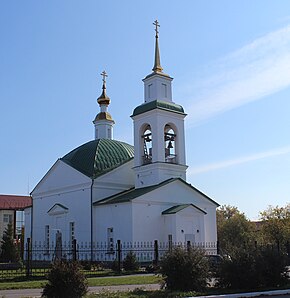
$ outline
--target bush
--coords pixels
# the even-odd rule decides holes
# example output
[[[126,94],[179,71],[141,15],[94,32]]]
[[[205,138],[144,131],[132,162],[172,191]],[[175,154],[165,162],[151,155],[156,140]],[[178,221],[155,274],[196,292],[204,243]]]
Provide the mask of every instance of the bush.
[[[146,266],[145,271],[148,273],[158,273],[160,270],[160,266],[153,263],[151,264]]]
[[[119,272],[119,264],[118,259],[116,259],[112,262],[111,262],[109,267],[112,271],[117,272]]]
[[[48,275],[48,282],[45,286],[43,292],[42,297],[53,298],[61,298],[65,297],[76,298],[80,298],[84,296],[87,292],[87,282],[84,275],[81,271],[81,266],[76,262],[60,261],[56,261],[53,265],[51,270]]]
[[[187,291],[192,290],[199,291],[204,289],[207,285],[207,279],[210,277],[208,260],[205,256],[205,252],[198,248],[191,248],[187,250],[179,247],[173,249],[165,255],[161,261],[161,268],[160,273],[164,276],[167,289],[172,290],[176,290]]]
[[[218,272],[219,285],[223,287],[227,287],[235,289],[255,289],[261,287],[273,287],[280,286],[286,282],[285,275],[282,273],[285,271],[286,261],[285,255],[269,248],[260,248],[249,247],[240,249],[230,258],[222,259]]]
[[[255,261],[256,257],[253,253],[249,253],[246,249],[240,249],[237,253],[237,251],[229,258],[223,258],[218,269],[218,282],[219,286],[237,289],[250,289],[256,287],[256,278]]]
[[[137,260],[136,256],[132,251],[128,252],[128,253],[123,261],[123,267],[125,271],[135,271],[139,269],[139,264]]]
[[[260,285],[267,287],[275,287],[280,286],[287,283],[287,279],[285,271],[285,268],[287,264],[287,255],[282,252],[279,252],[270,248],[260,250],[259,258],[257,261],[257,270],[260,277]]]

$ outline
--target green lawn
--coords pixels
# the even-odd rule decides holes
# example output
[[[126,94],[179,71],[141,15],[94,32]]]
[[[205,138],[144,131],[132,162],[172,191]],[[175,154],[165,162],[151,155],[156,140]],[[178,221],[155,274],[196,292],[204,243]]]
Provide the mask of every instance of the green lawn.
[[[88,282],[89,286],[104,286],[119,285],[134,284],[138,285],[159,283],[161,281],[161,277],[150,275],[135,275],[131,276],[125,275],[127,276],[109,277],[88,278]],[[39,280],[35,281],[30,281],[8,282],[0,282],[0,290],[15,289],[42,288],[46,282],[46,280]]]

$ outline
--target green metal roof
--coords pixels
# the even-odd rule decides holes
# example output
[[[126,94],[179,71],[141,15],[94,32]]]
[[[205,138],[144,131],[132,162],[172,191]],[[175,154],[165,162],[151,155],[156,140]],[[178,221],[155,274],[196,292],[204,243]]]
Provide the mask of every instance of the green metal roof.
[[[140,188],[136,188],[138,189],[132,188],[130,189],[117,194],[101,200],[94,203],[93,205],[113,204],[117,203],[121,203],[128,202],[149,192],[171,182],[171,181],[175,180],[175,178],[171,178],[159,184],[151,186]]]
[[[151,101],[147,103],[140,105],[134,109],[133,113],[131,117],[135,116],[154,109],[160,109],[181,114],[185,114],[182,106],[174,103],[158,100],[154,100],[156,101]]]
[[[126,143],[114,140],[108,139],[98,139],[86,143],[78,147],[67,154],[61,158],[62,161],[71,166],[85,175],[91,178],[94,178],[103,174],[131,160],[134,156],[134,147]]]
[[[186,185],[200,194],[209,201],[214,204],[215,204],[218,208],[219,204],[213,200],[193,186],[182,179],[180,178],[171,178],[169,179],[164,181],[159,184],[151,186],[140,188],[134,188],[134,187],[109,197],[93,203],[94,206],[101,205],[112,204],[128,202],[145,194],[161,187],[174,181],[180,181]],[[192,204],[189,204],[196,208],[203,212],[205,212],[203,210]],[[177,205],[180,206],[182,205]]]
[[[182,205],[177,205],[170,208],[162,212],[163,215],[166,215],[175,214],[184,209],[190,206],[195,208],[202,212],[202,213],[207,214],[205,211],[196,206],[192,204],[180,204]]]

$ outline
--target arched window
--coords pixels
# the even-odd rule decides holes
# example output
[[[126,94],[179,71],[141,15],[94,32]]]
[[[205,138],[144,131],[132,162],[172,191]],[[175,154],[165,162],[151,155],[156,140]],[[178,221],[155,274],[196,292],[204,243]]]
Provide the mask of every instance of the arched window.
[[[150,125],[147,125],[144,130],[143,134],[142,135],[143,149],[142,164],[147,164],[152,162],[152,134]]]
[[[176,135],[172,127],[168,124],[166,124],[164,130],[164,134],[165,152],[165,162],[172,163],[177,163],[176,149],[176,145],[175,143],[176,139]]]

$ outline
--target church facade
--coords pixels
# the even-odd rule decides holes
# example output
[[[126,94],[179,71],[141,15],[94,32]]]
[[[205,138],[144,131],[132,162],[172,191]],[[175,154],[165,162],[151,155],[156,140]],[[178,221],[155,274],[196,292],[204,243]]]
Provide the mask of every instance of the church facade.
[[[216,219],[216,208],[220,205],[186,181],[186,163],[184,121],[186,115],[182,106],[172,100],[172,78],[163,72],[160,61],[158,38],[158,22],[155,20],[155,51],[154,66],[151,73],[144,78],[144,102],[136,107],[131,115],[134,129],[134,146],[113,139],[114,120],[108,111],[110,100],[106,91],[106,73],[102,72],[103,80],[102,93],[97,101],[101,109],[93,121],[95,129],[95,139],[78,147],[59,159],[54,164],[32,191],[32,207],[25,210],[25,237],[49,247],[61,235],[61,242],[71,243],[76,238],[78,242],[95,243],[105,243],[109,246],[114,246],[117,240],[124,242],[152,242],[156,240],[162,242],[213,243],[217,242]]]

